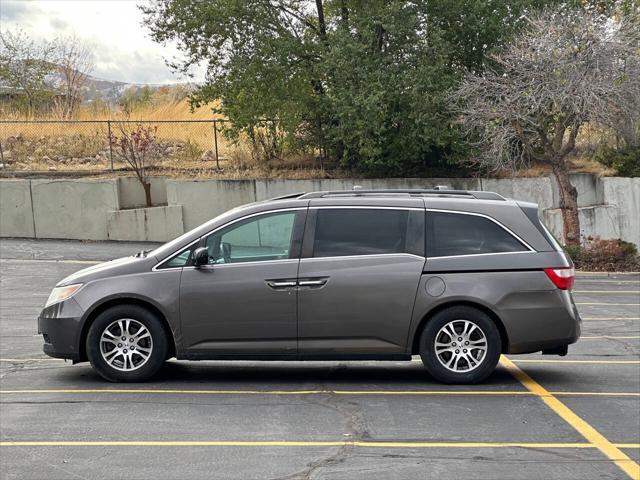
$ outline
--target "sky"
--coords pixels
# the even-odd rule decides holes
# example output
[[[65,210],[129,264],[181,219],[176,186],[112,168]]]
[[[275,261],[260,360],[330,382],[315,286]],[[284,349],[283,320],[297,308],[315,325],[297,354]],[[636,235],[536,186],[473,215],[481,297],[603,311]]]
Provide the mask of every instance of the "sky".
[[[174,74],[165,63],[165,58],[170,59],[180,55],[174,45],[160,45],[150,39],[148,29],[141,24],[143,17],[137,6],[142,0],[0,0],[0,31],[14,31],[20,29],[32,38],[51,40],[56,37],[74,35],[92,46],[95,52],[95,66],[92,75],[100,78],[131,83],[164,84],[185,81],[201,81],[204,76],[204,71],[197,71],[194,80]]]

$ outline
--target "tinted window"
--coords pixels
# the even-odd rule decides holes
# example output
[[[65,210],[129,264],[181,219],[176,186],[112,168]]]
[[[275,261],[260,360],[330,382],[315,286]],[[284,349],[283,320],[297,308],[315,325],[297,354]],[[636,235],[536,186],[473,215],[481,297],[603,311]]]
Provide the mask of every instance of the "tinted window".
[[[263,215],[240,222],[208,236],[206,242],[209,253],[209,264],[234,263],[285,259],[289,258],[293,228],[296,215],[294,211],[273,214]]]
[[[451,213],[427,212],[427,256],[434,257],[506,252],[527,251],[525,246],[502,227],[490,220],[481,216]]]
[[[313,256],[317,257],[401,253],[406,251],[406,243],[409,211],[405,210],[370,209],[318,209],[317,214],[313,252]]]

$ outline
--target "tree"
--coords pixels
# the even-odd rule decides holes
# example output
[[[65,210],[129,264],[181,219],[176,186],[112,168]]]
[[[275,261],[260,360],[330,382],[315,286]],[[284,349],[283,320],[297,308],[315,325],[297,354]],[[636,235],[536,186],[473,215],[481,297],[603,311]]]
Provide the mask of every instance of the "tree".
[[[159,156],[159,146],[157,138],[157,127],[150,126],[146,127],[140,124],[133,126],[127,122],[122,122],[117,125],[118,135],[112,134],[109,140],[115,153],[127,163],[132,168],[144,190],[147,208],[152,206],[151,191],[151,185],[146,173],[146,169],[151,161],[156,160]]]
[[[4,83],[14,92],[17,99],[24,98],[29,115],[45,101],[50,99],[53,92],[47,81],[47,76],[54,71],[55,66],[51,60],[55,51],[53,43],[45,42],[37,42],[29,38],[27,34],[22,31],[13,32],[4,30],[0,35],[0,80]]]
[[[57,69],[60,74],[62,95],[57,100],[57,106],[62,118],[67,119],[72,117],[81,101],[83,96],[83,91],[87,83],[88,78],[94,66],[94,57],[92,49],[87,44],[82,42],[78,37],[71,36],[57,39],[55,43]]]
[[[232,120],[231,134],[243,132],[253,138],[265,119],[278,119],[278,136],[284,131],[283,142],[348,166],[379,173],[408,173],[452,156],[462,147],[446,106],[445,93],[466,69],[482,70],[485,51],[504,41],[519,24],[520,14],[526,6],[537,5],[540,0],[221,0],[157,0],[142,8],[153,38],[159,42],[175,41],[187,60],[170,64],[179,72],[188,73],[193,66],[206,62],[207,80],[190,96],[194,106],[219,101],[215,110]],[[482,11],[478,21],[469,26],[467,15]],[[483,46],[481,54],[467,55],[478,43]]]
[[[458,103],[461,124],[470,134],[469,139],[478,150],[471,163],[492,170],[508,168],[515,169],[532,161],[549,165],[559,187],[560,203],[564,224],[564,238],[567,245],[579,244],[580,234],[576,188],[570,183],[568,158],[575,148],[576,138],[582,126],[588,123],[616,129],[622,119],[635,117],[640,108],[640,31],[624,18],[618,20],[589,11],[556,8],[528,17],[528,28],[502,51],[492,57],[496,65],[481,75],[469,73],[451,98]]]

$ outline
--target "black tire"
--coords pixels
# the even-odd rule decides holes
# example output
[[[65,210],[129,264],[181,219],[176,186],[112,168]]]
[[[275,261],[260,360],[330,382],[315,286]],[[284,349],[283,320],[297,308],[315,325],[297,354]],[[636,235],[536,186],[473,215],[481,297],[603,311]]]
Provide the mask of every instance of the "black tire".
[[[419,351],[422,361],[429,372],[435,379],[448,384],[471,384],[480,382],[489,376],[494,371],[501,353],[501,339],[500,334],[493,320],[485,313],[472,307],[459,306],[445,309],[439,312],[427,321],[426,326],[423,330],[419,340]],[[468,321],[480,328],[486,339],[486,351],[479,364],[471,369],[471,362],[464,360],[460,360],[461,368],[467,367],[470,371],[453,371],[449,369],[441,362],[436,354],[435,347],[436,337],[444,326],[456,320]],[[454,322],[454,327],[463,325]],[[478,338],[477,329],[474,335]],[[451,356],[443,360],[448,361]]]
[[[88,358],[93,368],[105,379],[112,382],[142,382],[147,380],[157,373],[162,366],[167,357],[168,341],[166,333],[161,322],[155,315],[145,308],[135,305],[118,305],[108,309],[98,315],[89,328],[86,341],[86,349]],[[139,362],[143,362],[139,366],[126,371],[116,368],[108,363],[103,356],[101,350],[101,338],[106,328],[119,319],[130,319],[138,322],[144,326],[150,334],[152,348],[145,362],[139,354],[134,358]]]

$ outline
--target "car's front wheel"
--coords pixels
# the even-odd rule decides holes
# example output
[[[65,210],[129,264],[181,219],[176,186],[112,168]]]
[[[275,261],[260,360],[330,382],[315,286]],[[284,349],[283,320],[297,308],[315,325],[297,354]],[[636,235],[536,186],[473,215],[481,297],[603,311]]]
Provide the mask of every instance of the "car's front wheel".
[[[165,331],[159,319],[151,312],[137,305],[120,305],[108,309],[99,314],[89,329],[86,342],[87,356],[93,368],[105,379],[114,382],[139,382],[147,380],[159,370],[165,361],[167,353],[167,339]]]
[[[429,320],[420,338],[420,355],[424,364],[431,375],[438,380],[447,383],[454,383],[463,384],[480,382],[493,372],[498,361],[501,351],[501,341],[499,332],[495,324],[489,316],[477,309],[465,306],[444,309]]]

